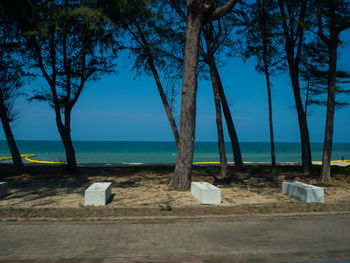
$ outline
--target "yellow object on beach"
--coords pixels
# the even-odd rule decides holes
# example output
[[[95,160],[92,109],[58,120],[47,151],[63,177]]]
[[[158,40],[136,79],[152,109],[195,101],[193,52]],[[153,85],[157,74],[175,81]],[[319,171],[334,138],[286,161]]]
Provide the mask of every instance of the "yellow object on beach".
[[[350,160],[333,160],[335,161],[331,161],[331,163],[338,163],[341,162],[339,163],[344,162],[350,162]],[[313,164],[322,164],[322,161],[312,161]]]
[[[36,163],[51,164],[65,164],[65,162],[54,162],[46,161],[42,161],[30,159],[28,158],[33,157],[36,155],[34,154],[24,154],[20,156],[22,157],[20,158],[25,158],[25,160],[32,163]],[[5,160],[12,159],[12,157],[0,157],[0,161]]]
[[[199,165],[214,164],[220,164],[220,162],[194,162],[193,165]],[[335,161],[331,161],[331,163],[337,163],[346,162],[350,162],[350,160],[333,160]],[[322,164],[322,161],[312,161],[313,164]]]
[[[204,164],[220,164],[220,162],[194,162],[193,165]]]
[[[30,159],[30,157],[32,157],[37,156],[34,154],[24,154],[20,156],[25,159],[27,161],[31,163],[51,164],[67,164],[64,162],[59,162],[43,161]],[[193,165],[205,165],[216,164],[220,164],[220,162],[194,162]],[[335,163],[350,162],[350,160],[333,160],[335,161],[331,161],[331,163]],[[12,157],[0,157],[0,161],[12,159]],[[312,161],[313,164],[322,164],[322,161]]]

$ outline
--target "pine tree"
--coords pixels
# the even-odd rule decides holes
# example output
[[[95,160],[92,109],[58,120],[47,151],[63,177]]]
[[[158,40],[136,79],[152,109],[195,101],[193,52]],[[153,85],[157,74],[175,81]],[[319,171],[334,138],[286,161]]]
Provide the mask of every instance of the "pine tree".
[[[22,94],[21,89],[27,76],[31,75],[26,70],[25,66],[27,63],[25,54],[23,44],[20,40],[20,28],[15,18],[19,14],[14,11],[14,5],[13,1],[2,1],[0,7],[0,117],[3,128],[16,172],[20,173],[24,172],[24,166],[14,137],[10,123],[16,118],[15,102],[16,98]],[[23,5],[22,8],[27,6]]]
[[[312,15],[310,1],[306,0],[278,0],[280,22],[281,26],[281,33],[283,36],[284,48],[289,71],[290,78],[293,90],[294,99],[297,112],[300,133],[301,143],[302,166],[304,173],[309,173],[312,168],[312,163],[309,132],[301,96],[300,79],[300,67],[303,49],[305,42],[305,26]]]
[[[238,0],[230,0],[224,5],[215,8],[215,1],[197,0],[188,0],[186,3],[187,8],[186,23],[186,39],[184,51],[183,76],[182,81],[182,94],[181,103],[180,126],[180,134],[178,152],[174,174],[170,182],[170,185],[180,189],[186,190],[190,188],[193,156],[195,128],[196,106],[197,81],[198,71],[198,63],[199,41],[202,27],[209,22],[220,18],[224,16],[233,9],[237,1]]]
[[[257,0],[256,3],[250,5],[250,7],[245,7],[245,9],[249,11],[243,16],[243,29],[239,32],[246,35],[246,48],[243,52],[244,58],[256,57],[257,64],[255,69],[265,75],[267,92],[268,98],[270,141],[272,172],[275,172],[276,166],[273,125],[272,110],[272,91],[271,75],[277,70],[283,69],[283,56],[279,50],[280,50],[278,31],[278,27],[275,26],[278,23],[277,6],[274,0]]]
[[[73,170],[76,166],[75,152],[71,137],[71,114],[87,82],[98,80],[103,74],[114,72],[114,53],[117,48],[114,39],[114,31],[99,9],[100,2],[92,1],[52,1],[47,2],[33,1],[33,16],[28,26],[25,36],[33,58],[47,83],[48,87],[42,90],[36,90],[31,99],[46,101],[54,108],[58,130],[65,148],[67,164]]]
[[[106,10],[109,17],[116,23],[121,25],[129,37],[124,46],[130,50],[130,56],[134,61],[133,69],[138,75],[145,74],[153,75],[160,97],[171,127],[176,145],[179,143],[179,134],[174,114],[174,106],[177,94],[175,84],[179,79],[183,61],[182,53],[184,42],[184,31],[182,23],[175,20],[176,16],[170,21],[168,18],[172,11],[164,0],[152,1],[152,4],[144,3],[144,1],[130,1],[123,16],[116,17]],[[168,85],[169,89],[164,89]]]
[[[317,27],[318,27],[317,33],[321,40],[327,45],[328,53],[328,84],[327,107],[325,130],[323,155],[322,159],[321,180],[324,181],[331,181],[331,171],[330,167],[333,139],[333,129],[334,117],[336,102],[335,97],[336,93],[337,71],[337,67],[338,49],[341,44],[340,33],[350,28],[350,1],[346,0],[316,0]]]

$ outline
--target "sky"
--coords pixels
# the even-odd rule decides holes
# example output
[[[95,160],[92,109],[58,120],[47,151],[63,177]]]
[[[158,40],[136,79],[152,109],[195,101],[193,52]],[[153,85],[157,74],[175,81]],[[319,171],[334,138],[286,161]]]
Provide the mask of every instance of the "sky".
[[[72,140],[133,141],[173,141],[173,136],[152,75],[137,77],[131,69],[131,62],[127,54],[123,52],[118,59],[118,73],[104,76],[101,80],[87,84],[72,113]],[[254,60],[244,62],[239,58],[228,58],[220,71],[227,99],[229,103],[239,140],[243,142],[269,142],[268,112],[267,95],[264,75],[256,72]],[[16,140],[60,140],[55,121],[54,111],[46,102],[27,102],[25,98],[21,98],[16,101],[17,119],[11,124]],[[290,80],[288,74],[278,73],[272,77],[273,90],[272,95],[275,142],[300,142],[299,129]],[[198,84],[196,130],[196,141],[217,141],[214,101],[211,84],[209,80],[200,80]],[[334,130],[334,142],[350,142],[350,106],[336,110]],[[323,142],[326,107],[314,107],[308,121],[311,142]],[[340,51],[339,64],[344,68],[350,70],[350,33],[348,32],[341,37],[348,42],[347,46]],[[47,87],[47,83],[42,78],[30,83],[25,89],[29,90],[40,87]],[[179,120],[180,107],[180,95],[177,99],[176,114]],[[0,140],[5,140],[5,135],[0,128]],[[181,79],[177,84],[181,95]],[[226,130],[225,139],[230,139]],[[344,98],[349,100],[350,96]]]

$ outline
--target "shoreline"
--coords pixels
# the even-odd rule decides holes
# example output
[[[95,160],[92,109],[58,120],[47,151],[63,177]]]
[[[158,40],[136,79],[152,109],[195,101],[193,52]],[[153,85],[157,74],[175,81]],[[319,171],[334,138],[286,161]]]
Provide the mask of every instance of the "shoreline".
[[[132,162],[128,162],[114,163],[108,162],[104,163],[100,162],[96,163],[81,163],[77,162],[77,167],[87,168],[88,167],[100,168],[107,167],[161,167],[163,166],[168,167],[172,167],[176,165],[176,163],[154,163]],[[66,163],[57,163],[41,161],[42,163],[24,161],[23,164],[26,166],[64,166]],[[220,166],[220,162],[195,162],[192,167],[208,167],[212,166],[215,167]],[[342,161],[340,160],[331,161],[331,166],[338,166],[343,167],[350,166],[350,160],[346,160]],[[243,162],[245,166],[270,166],[272,162]],[[301,166],[301,162],[277,162],[276,165],[279,166]],[[5,161],[0,161],[0,166],[12,165],[12,160],[7,160]],[[312,161],[313,165],[318,166],[322,165],[322,161]],[[228,166],[234,167],[234,162],[227,162]]]

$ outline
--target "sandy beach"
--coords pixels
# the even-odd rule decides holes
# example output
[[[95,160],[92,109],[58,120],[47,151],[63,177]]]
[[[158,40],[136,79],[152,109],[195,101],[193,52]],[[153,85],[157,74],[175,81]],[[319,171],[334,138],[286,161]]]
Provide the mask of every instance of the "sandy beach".
[[[84,202],[84,192],[93,182],[112,182],[112,199],[107,207],[156,207],[161,204],[169,203],[173,206],[192,206],[200,204],[191,196],[190,191],[178,191],[167,186],[173,171],[173,166],[145,166],[139,167],[135,166],[117,167],[81,167],[73,174],[69,173],[59,166],[28,166],[26,174],[20,175],[12,175],[8,166],[0,165],[1,181],[8,182],[8,195],[0,200],[0,206],[31,207],[82,207]],[[281,183],[286,180],[295,180],[325,187],[325,203],[350,202],[350,179],[349,175],[350,167],[334,167],[332,184],[322,185],[318,180],[316,167],[313,175],[305,175],[298,171],[299,166],[280,166],[276,175],[270,174],[268,166],[248,166],[244,172],[229,168],[233,178],[231,185],[217,185],[222,191],[222,203],[218,206],[228,206],[246,204],[273,204],[298,203],[298,200],[285,196],[281,192]],[[212,166],[194,167],[192,181],[202,181],[216,184],[214,176],[218,176],[220,167]]]

